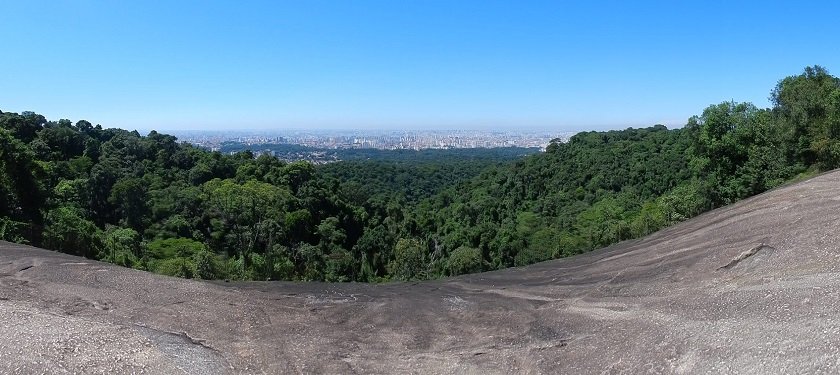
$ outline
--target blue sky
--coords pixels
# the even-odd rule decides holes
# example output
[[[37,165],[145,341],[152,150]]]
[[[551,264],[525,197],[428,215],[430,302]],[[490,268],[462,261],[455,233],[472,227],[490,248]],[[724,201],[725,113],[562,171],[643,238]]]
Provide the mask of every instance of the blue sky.
[[[298,1],[27,1],[0,4],[3,19],[0,23],[0,110],[18,112],[30,109],[51,118],[85,119],[109,127],[168,130],[190,129],[375,128],[444,129],[547,128],[565,131],[645,126],[657,123],[681,126],[689,116],[700,113],[707,105],[727,100],[750,101],[764,108],[770,91],[780,78],[798,73],[807,65],[818,64],[840,74],[839,23],[837,2],[709,1],[433,1],[302,0]]]

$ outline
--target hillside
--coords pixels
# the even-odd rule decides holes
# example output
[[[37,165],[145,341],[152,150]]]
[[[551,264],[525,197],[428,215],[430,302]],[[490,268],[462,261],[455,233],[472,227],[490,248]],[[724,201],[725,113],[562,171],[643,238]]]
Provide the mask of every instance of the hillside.
[[[63,119],[51,121],[33,112],[0,112],[0,240],[22,243],[171,276],[221,280],[356,281],[360,282],[413,281],[501,269],[579,254],[646,235],[715,208],[758,194],[797,178],[840,167],[840,79],[816,65],[779,81],[771,93],[772,108],[759,108],[750,103],[725,102],[708,107],[677,130],[658,125],[646,128],[578,133],[566,142],[554,140],[540,153],[511,160],[519,151],[437,150],[392,153],[388,160],[352,161],[317,167],[304,161],[285,162],[264,154],[258,157],[247,151],[228,156],[179,143],[174,137],[152,131],[148,135]]]
[[[0,373],[68,372],[237,373],[269,372],[370,373],[416,372],[433,373],[604,373],[802,373],[837,372],[840,336],[840,248],[837,244],[837,213],[840,209],[840,172],[831,172],[723,207],[645,237],[573,257],[522,267],[433,281],[374,285],[272,282],[204,282],[167,277],[11,243],[0,243],[0,354]]]

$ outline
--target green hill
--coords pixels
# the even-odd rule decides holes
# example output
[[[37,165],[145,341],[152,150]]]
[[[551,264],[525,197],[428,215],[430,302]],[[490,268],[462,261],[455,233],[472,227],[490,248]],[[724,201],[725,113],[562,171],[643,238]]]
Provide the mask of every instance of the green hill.
[[[0,113],[0,238],[175,276],[195,278],[373,281],[428,278],[516,266],[571,255],[647,234],[700,213],[770,189],[798,176],[838,167],[840,159],[840,81],[818,65],[780,81],[771,93],[773,108],[761,109],[749,103],[726,102],[710,106],[680,129],[669,130],[659,125],[650,128],[576,134],[568,143],[553,142],[545,152],[513,161],[501,154],[498,158],[465,158],[447,165],[447,154],[425,154],[421,160],[347,162],[320,167],[304,162],[288,163],[247,152],[225,155],[178,143],[174,137],[154,132],[146,135],[66,120],[50,121],[34,112]]]

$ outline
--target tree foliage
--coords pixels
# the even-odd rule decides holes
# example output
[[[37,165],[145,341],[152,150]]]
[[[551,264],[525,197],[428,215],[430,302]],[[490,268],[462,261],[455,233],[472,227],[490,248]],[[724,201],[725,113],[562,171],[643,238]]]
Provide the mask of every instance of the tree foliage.
[[[85,121],[49,120],[33,112],[0,113],[0,239],[21,242],[178,277],[214,279],[359,281],[412,280],[506,268],[577,254],[648,234],[719,206],[771,189],[799,176],[840,166],[840,80],[818,65],[779,81],[771,93],[772,109],[731,101],[709,106],[679,130],[657,125],[648,128],[579,133],[566,142],[553,140],[542,153],[521,156],[521,150],[420,151],[347,151],[348,161],[319,166],[304,162],[288,162],[246,151],[222,154],[179,143],[173,136],[152,132],[143,137],[135,131],[103,128]]]

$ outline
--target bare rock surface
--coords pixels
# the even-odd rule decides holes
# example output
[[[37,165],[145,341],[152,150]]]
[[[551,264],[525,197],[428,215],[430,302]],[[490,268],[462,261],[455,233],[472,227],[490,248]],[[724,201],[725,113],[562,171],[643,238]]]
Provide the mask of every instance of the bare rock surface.
[[[840,373],[840,172],[832,172],[719,209],[639,240],[625,242],[584,255],[525,267],[434,281],[377,285],[273,282],[226,283],[184,280],[151,274],[21,245],[0,242],[0,373],[536,373],[743,373]]]

